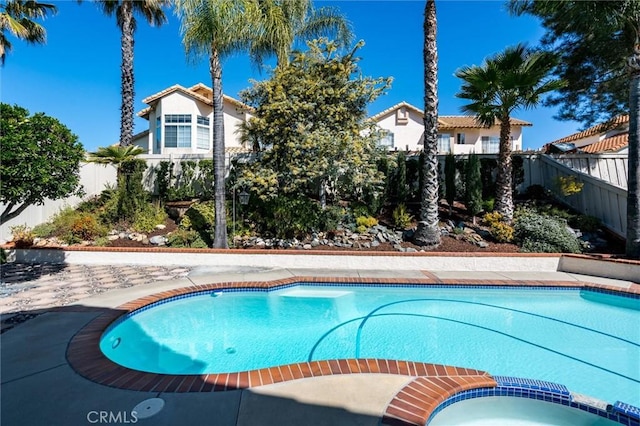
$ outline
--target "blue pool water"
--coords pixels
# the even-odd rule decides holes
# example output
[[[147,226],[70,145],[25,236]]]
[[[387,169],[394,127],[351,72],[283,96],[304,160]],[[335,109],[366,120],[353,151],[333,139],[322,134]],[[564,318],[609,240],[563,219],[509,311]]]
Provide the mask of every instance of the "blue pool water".
[[[209,293],[173,300],[133,314],[108,329],[101,339],[101,350],[114,362],[136,370],[160,373],[187,374],[234,372],[305,361],[341,358],[384,358],[444,364],[483,370],[499,375],[540,379],[565,384],[570,390],[612,402],[619,400],[640,407],[640,300],[576,289],[434,288],[300,285],[273,291],[236,291]]]

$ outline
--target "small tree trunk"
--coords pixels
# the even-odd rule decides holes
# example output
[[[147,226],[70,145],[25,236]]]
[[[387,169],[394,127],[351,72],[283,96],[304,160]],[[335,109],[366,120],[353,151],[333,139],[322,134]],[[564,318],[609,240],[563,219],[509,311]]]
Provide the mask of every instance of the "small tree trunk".
[[[210,69],[212,78],[213,114],[213,156],[214,178],[213,190],[214,192],[215,224],[214,243],[214,248],[228,248],[227,237],[226,205],[225,194],[225,151],[223,105],[222,76],[222,69],[219,54],[215,46],[211,46]]]

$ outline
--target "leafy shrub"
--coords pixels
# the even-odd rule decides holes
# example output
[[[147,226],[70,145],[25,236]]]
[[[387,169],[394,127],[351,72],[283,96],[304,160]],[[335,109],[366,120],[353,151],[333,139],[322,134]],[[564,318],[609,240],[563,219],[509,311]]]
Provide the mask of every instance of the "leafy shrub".
[[[213,234],[215,218],[215,209],[213,201],[206,201],[208,202],[195,203],[186,211],[180,222],[179,226],[184,230],[190,230],[194,231],[199,235],[201,240],[205,243],[205,246],[213,246],[213,241],[212,234]]]
[[[322,212],[320,220],[319,229],[323,230],[328,231],[336,230],[343,221],[347,212],[345,208],[338,206],[328,206]]]
[[[470,154],[468,159],[465,163],[465,196],[464,198],[467,211],[474,217],[482,211],[482,188],[481,171],[479,159],[476,154]]]
[[[567,228],[565,221],[542,215],[530,211],[519,214],[515,222],[515,238],[519,243],[523,252],[571,253],[577,253],[581,252],[581,247],[578,240]]]
[[[408,227],[411,223],[414,218],[407,212],[407,208],[404,204],[400,204],[393,210],[392,215],[393,221],[395,226],[399,228],[404,228]]]
[[[273,235],[278,238],[282,238],[303,237],[314,230],[319,230],[322,223],[322,212],[318,203],[306,198],[292,198],[281,196],[267,202],[263,205],[262,216],[262,220],[266,232]]]
[[[45,223],[39,224],[34,227],[32,231],[35,237],[42,238],[47,238],[55,236],[57,229],[55,225],[51,222],[47,222]]]
[[[158,224],[163,224],[166,220],[168,216],[164,209],[157,204],[150,204],[150,203],[143,206],[141,211],[137,212],[132,228],[138,232],[152,232]]]
[[[203,240],[198,232],[194,230],[178,229],[171,233],[168,237],[167,245],[173,247],[206,248],[208,247],[207,243]]]
[[[13,226],[10,229],[12,236],[12,240],[15,244],[15,248],[27,248],[32,246],[34,239],[34,235],[30,227],[29,228],[26,224]]]
[[[492,235],[497,242],[504,242],[504,243],[513,241],[514,237],[514,228],[510,225],[504,222],[501,214],[497,212],[491,212],[484,215],[483,218],[484,222],[490,227],[490,231]]]
[[[370,228],[377,225],[378,224],[378,220],[376,218],[368,216],[360,216],[356,218],[356,232],[360,233],[364,233]]]
[[[596,232],[601,226],[601,221],[597,218],[593,216],[587,215],[579,215],[570,221],[571,225],[579,229],[584,232]]]
[[[79,240],[84,241],[91,240],[98,237],[106,235],[106,229],[102,226],[99,223],[96,216],[90,213],[85,213],[79,212],[76,216],[71,224],[70,231],[74,241]]]
[[[495,203],[495,198],[489,198],[484,200],[483,199],[482,206],[483,211],[488,212],[493,212]]]
[[[158,193],[158,195],[161,200],[165,200],[168,198],[169,190],[171,183],[173,172],[173,163],[166,161],[161,161],[158,165],[156,169],[156,182]]]
[[[376,218],[368,216],[360,216],[356,218],[356,225],[359,226],[363,226],[367,228],[370,228],[377,225],[378,224],[378,220]]]
[[[75,210],[69,207],[61,209],[48,223],[37,225],[38,236],[45,238],[48,237],[57,237],[69,244],[74,244],[84,240],[90,240],[104,236],[106,236],[108,230],[101,222],[101,217],[96,213]]]
[[[141,210],[148,198],[142,182],[143,174],[147,167],[145,160],[134,159],[136,160],[125,161],[120,164],[120,175],[118,185],[118,191],[119,193],[117,205],[117,212],[119,220],[124,220],[133,221],[137,212]]]
[[[555,184],[560,193],[565,196],[570,196],[579,193],[583,189],[584,183],[577,180],[575,176],[558,176],[556,179]]]

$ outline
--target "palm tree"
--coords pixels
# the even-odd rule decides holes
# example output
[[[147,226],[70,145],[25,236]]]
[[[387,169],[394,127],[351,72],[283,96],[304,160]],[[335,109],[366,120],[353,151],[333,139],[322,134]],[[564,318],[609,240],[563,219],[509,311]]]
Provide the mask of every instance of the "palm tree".
[[[279,67],[288,64],[291,51],[296,39],[311,39],[323,36],[329,37],[335,36],[340,46],[346,46],[350,44],[353,38],[349,23],[337,9],[330,7],[323,7],[315,10],[310,0],[258,0],[261,25],[261,30],[255,34],[255,39],[251,42],[250,52],[252,59],[260,65],[265,57],[275,54]]]
[[[214,191],[215,227],[214,248],[228,248],[225,199],[225,152],[223,110],[222,69],[222,58],[239,51],[249,51],[250,41],[258,31],[259,14],[255,2],[248,0],[175,0],[176,11],[180,17],[183,41],[187,54],[193,59],[198,59],[204,56],[208,57],[212,83],[213,135]]]
[[[421,200],[419,220],[414,239],[417,245],[424,246],[436,246],[440,244],[440,230],[438,224],[438,199],[439,191],[437,147],[438,129],[438,96],[437,89],[438,81],[437,77],[438,59],[436,39],[437,26],[435,0],[427,0],[425,7],[424,28],[424,45],[423,49],[425,90],[424,97],[424,162],[422,166],[423,181],[421,191]]]
[[[225,57],[233,53],[243,51],[249,52],[253,60],[259,64],[268,55],[275,54],[279,62],[286,63],[295,38],[299,36],[312,36],[333,27],[346,41],[351,35],[344,20],[340,21],[332,9],[321,9],[317,13],[311,10],[310,0],[175,0],[176,10],[181,19],[181,30],[186,51],[194,59],[208,56],[212,82],[213,140],[215,227],[214,248],[227,248],[226,214],[225,203],[225,152],[223,116],[222,61]]]
[[[20,39],[33,44],[42,44],[46,43],[46,32],[43,26],[34,21],[34,19],[43,19],[49,14],[55,14],[57,10],[56,6],[52,4],[42,3],[30,0],[10,0],[0,6],[0,64],[4,65],[6,53],[12,50],[12,45],[5,35],[5,30]]]
[[[482,66],[464,67],[456,71],[455,75],[463,80],[461,90],[456,96],[472,102],[462,107],[463,112],[474,114],[479,122],[488,128],[500,122],[500,134],[498,168],[496,183],[496,209],[508,223],[513,219],[512,168],[511,156],[512,144],[510,137],[511,131],[511,115],[518,108],[533,108],[541,102],[542,95],[561,88],[565,82],[548,78],[550,73],[557,63],[557,56],[552,53],[530,49],[521,43],[485,60]]]
[[[126,146],[112,145],[114,146],[102,147],[98,148],[98,151],[89,153],[87,160],[89,162],[106,165],[115,165],[117,172],[117,182],[120,182],[120,176],[121,172],[120,168],[121,164],[132,160],[139,155],[146,152],[144,149],[134,145]]]
[[[136,13],[140,14],[151,26],[161,26],[167,19],[161,7],[169,4],[171,0],[97,0],[104,13],[109,16],[115,15],[117,24],[121,31],[121,49],[122,53],[121,72],[121,93],[122,97],[121,108],[120,146],[128,146],[132,144],[134,124],[134,73],[133,69],[134,51],[134,34],[137,23],[135,17]]]

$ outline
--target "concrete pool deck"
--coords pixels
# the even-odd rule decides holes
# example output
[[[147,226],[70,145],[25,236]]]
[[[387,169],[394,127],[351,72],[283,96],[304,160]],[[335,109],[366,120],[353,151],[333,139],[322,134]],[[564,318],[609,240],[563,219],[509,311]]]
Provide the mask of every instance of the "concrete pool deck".
[[[429,279],[434,282],[519,283],[524,281],[589,283],[640,293],[640,285],[631,282],[565,272],[542,271],[454,271],[331,269],[329,260],[326,268],[306,268],[197,267],[119,266],[125,272],[115,282],[110,267],[94,265],[68,265],[49,271],[33,271],[34,265],[3,266],[3,278],[8,278],[7,286],[29,284],[28,288],[0,299],[12,298],[10,302],[0,305],[8,321],[17,309],[22,315],[32,313],[38,316],[11,327],[10,321],[0,338],[1,372],[0,421],[1,425],[70,425],[99,424],[103,412],[112,423],[134,423],[154,425],[197,424],[233,425],[379,425],[398,393],[417,376],[409,374],[362,374],[328,375],[222,392],[181,393],[161,391],[135,391],[100,385],[81,376],[69,364],[66,351],[73,336],[100,315],[134,299],[180,288],[227,282],[249,282],[294,279],[298,277],[317,277],[363,279],[399,279],[408,280]],[[131,412],[138,403],[153,397],[163,398],[165,405],[159,413],[147,419],[132,419]],[[55,287],[69,287],[66,299],[55,298]],[[19,303],[27,293],[30,303]],[[386,416],[385,421],[392,424],[393,417]]]

